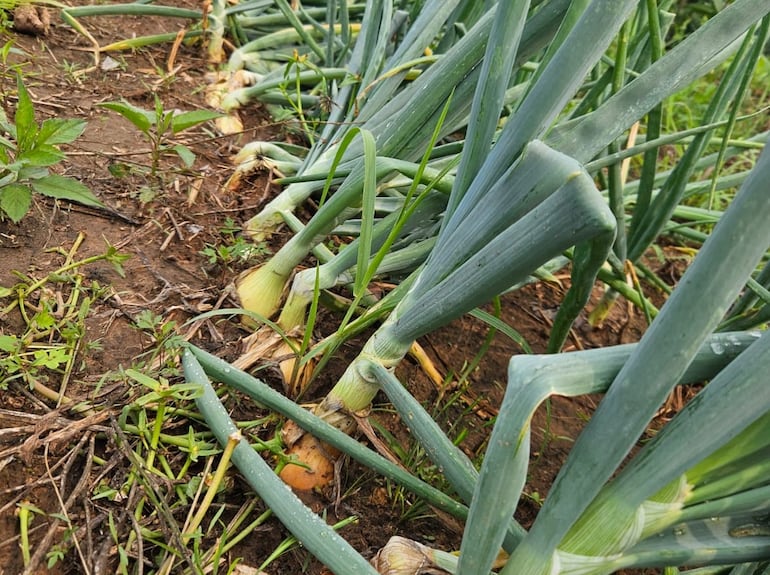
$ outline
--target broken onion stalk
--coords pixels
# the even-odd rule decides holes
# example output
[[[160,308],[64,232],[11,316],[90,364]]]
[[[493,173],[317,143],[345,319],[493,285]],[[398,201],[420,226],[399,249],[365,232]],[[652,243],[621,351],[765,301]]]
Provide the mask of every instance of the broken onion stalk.
[[[236,189],[246,175],[264,168],[272,174],[276,174],[280,177],[296,174],[302,164],[302,160],[280,145],[276,143],[256,141],[243,146],[233,159],[237,167],[225,185],[226,189]]]

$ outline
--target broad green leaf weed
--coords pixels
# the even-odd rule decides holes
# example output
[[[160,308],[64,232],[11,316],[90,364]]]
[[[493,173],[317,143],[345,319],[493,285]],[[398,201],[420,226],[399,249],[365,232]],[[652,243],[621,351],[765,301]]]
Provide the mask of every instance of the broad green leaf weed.
[[[219,113],[207,110],[195,110],[187,112],[176,110],[165,110],[161,101],[156,94],[154,109],[149,111],[124,100],[103,103],[98,105],[104,108],[118,113],[130,122],[143,134],[150,145],[151,164],[149,173],[152,178],[158,178],[161,157],[167,153],[172,153],[179,157],[187,168],[191,168],[195,160],[195,155],[190,148],[182,144],[172,142],[172,138],[181,132],[189,129],[221,116]]]
[[[0,108],[0,220],[6,217],[17,223],[26,215],[32,205],[33,193],[53,198],[80,203],[87,206],[104,207],[102,203],[86,186],[74,179],[49,172],[49,168],[63,161],[66,157],[58,145],[71,143],[81,135],[87,125],[84,120],[51,118],[37,124],[34,107],[21,75],[17,74],[17,87],[18,103],[13,120],[9,120],[4,111]]]

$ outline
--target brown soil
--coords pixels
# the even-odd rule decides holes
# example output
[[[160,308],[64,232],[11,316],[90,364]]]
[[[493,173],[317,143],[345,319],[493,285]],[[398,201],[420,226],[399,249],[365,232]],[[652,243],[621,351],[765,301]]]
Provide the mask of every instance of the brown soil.
[[[115,573],[118,557],[110,533],[117,530],[123,542],[134,527],[129,516],[138,494],[129,492],[123,499],[91,499],[98,485],[120,486],[131,464],[116,421],[123,407],[145,391],[124,376],[104,377],[150,359],[145,355],[158,347],[136,324],[145,309],[179,325],[210,308],[234,306],[222,295],[240,268],[210,265],[200,252],[206,245],[222,243],[220,231],[227,217],[242,225],[276,189],[263,173],[235,192],[220,191],[232,171],[229,157],[244,142],[285,138],[283,126],[270,123],[266,114],[254,106],[243,114],[248,129],[239,136],[215,137],[202,129],[187,131],[182,138],[198,156],[193,170],[183,170],[170,158],[164,161],[162,182],[134,172],[117,179],[109,168],[124,164],[148,165],[147,144],[135,128],[96,104],[121,98],[150,109],[156,94],[167,109],[203,107],[201,92],[207,65],[198,46],[182,47],[168,74],[169,46],[112,54],[120,66],[113,71],[93,70],[88,42],[55,19],[47,37],[10,36],[30,57],[11,59],[21,66],[40,120],[50,116],[87,118],[87,132],[70,148],[64,170],[87,185],[119,215],[39,198],[20,225],[0,221],[0,285],[8,287],[17,283],[16,271],[39,279],[62,264],[66,252],[85,234],[76,254],[77,259],[105,252],[105,241],[129,255],[123,279],[105,262],[83,269],[84,282],[110,287],[93,305],[86,323],[87,341],[101,343],[92,349],[82,345],[66,395],[100,406],[91,416],[69,412],[14,381],[0,397],[0,574],[22,573],[17,508],[25,500],[45,513],[32,519],[31,549],[45,555],[55,545],[67,541],[65,558],[47,571],[44,557],[36,572],[75,573]],[[396,533],[445,550],[459,545],[459,524],[399,493],[383,479],[350,463],[339,479],[341,499],[318,496],[311,504],[331,522],[355,514],[359,522],[343,529],[342,534],[368,558]],[[509,357],[522,350],[498,333],[479,366],[469,374],[463,396],[447,405],[457,386],[438,389],[412,359],[404,362],[397,373],[418,399],[441,415],[437,419],[455,435],[466,435],[461,447],[474,459],[482,453],[495,410],[502,400]],[[595,406],[593,398],[557,399],[533,420],[533,458],[529,483],[518,516],[525,525],[530,523],[577,434]],[[520,332],[536,352],[544,350],[550,321],[563,294],[560,285],[541,283],[502,297],[502,318]],[[440,372],[453,382],[480,349],[489,328],[469,317],[429,335],[420,342]],[[572,348],[604,346],[639,339],[645,322],[621,302],[599,330],[580,319],[569,344]],[[89,28],[100,43],[180,28],[180,22],[160,19],[120,17],[88,22]],[[237,357],[240,339],[249,333],[228,317],[206,321],[193,340],[227,359]],[[288,534],[273,518],[227,557],[257,567]],[[270,574],[321,573],[323,568],[297,548],[267,568]],[[322,395],[361,340],[346,344],[306,398]],[[234,485],[218,503],[228,518],[251,493],[242,481],[233,476]],[[408,439],[396,417],[380,401],[372,413],[406,448]],[[15,107],[13,74],[3,73],[0,79],[6,113]],[[15,311],[0,317],[0,333],[15,334],[23,325]],[[265,414],[244,401],[232,405],[239,420],[255,419]],[[318,327],[318,337],[334,329],[336,318],[327,312]],[[154,198],[143,205],[139,191],[150,184],[159,186]],[[56,389],[62,377],[52,373],[47,384]],[[71,528],[56,518],[64,506]],[[173,358],[164,364],[165,373],[173,377]],[[261,374],[270,381],[278,381],[269,369]],[[143,549],[146,561],[158,550]],[[57,285],[66,300],[69,287]],[[202,544],[213,543],[214,532]],[[105,462],[93,465],[95,455]],[[79,552],[70,543],[77,539]]]

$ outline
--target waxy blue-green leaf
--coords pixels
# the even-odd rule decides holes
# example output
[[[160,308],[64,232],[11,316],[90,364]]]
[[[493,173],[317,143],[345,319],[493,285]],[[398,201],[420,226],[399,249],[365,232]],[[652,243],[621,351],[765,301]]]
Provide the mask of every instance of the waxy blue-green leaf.
[[[770,211],[770,196],[766,192],[766,182],[770,176],[770,150],[765,149],[744,185],[655,320],[617,377],[586,428],[577,440],[548,497],[531,531],[516,550],[503,573],[506,575],[516,568],[535,574],[543,573],[562,539],[622,462],[665,398],[684,373],[704,340],[712,333],[770,245],[770,228],[767,224],[767,215]]]

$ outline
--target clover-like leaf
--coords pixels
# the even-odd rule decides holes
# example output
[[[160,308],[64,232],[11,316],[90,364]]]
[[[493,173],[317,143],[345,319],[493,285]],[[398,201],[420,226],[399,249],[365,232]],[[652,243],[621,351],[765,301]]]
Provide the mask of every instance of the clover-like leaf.
[[[0,334],[0,351],[10,353],[18,351],[20,344],[20,340],[16,336],[10,335],[6,335]]]

